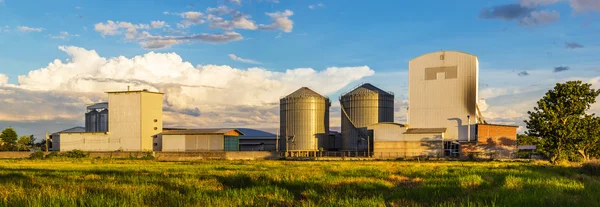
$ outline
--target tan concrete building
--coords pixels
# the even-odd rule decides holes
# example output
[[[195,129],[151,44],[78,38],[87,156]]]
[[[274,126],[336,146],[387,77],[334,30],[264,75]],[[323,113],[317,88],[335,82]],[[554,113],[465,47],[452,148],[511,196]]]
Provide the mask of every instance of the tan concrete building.
[[[457,51],[439,51],[423,55],[409,61],[409,97],[408,124],[413,128],[446,128],[444,140],[465,141],[476,139],[476,128],[472,125],[477,123],[478,118],[476,107],[478,96],[478,82],[479,64],[477,56]]]
[[[68,151],[76,149],[87,151],[153,151],[153,139],[162,133],[162,102],[163,94],[144,90],[142,91],[126,91],[108,92],[108,109],[109,113],[108,132],[66,132],[60,133],[60,140],[54,143],[60,151]]]

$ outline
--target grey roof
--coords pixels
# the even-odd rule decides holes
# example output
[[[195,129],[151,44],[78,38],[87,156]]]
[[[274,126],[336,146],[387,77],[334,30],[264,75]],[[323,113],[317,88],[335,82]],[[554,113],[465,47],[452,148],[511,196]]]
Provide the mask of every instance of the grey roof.
[[[239,138],[248,137],[271,137],[274,139],[276,138],[276,134],[275,134],[265,131],[255,129],[245,128],[238,128],[238,130],[242,132],[244,135]]]
[[[342,95],[345,96],[350,95],[369,94],[373,94],[390,95],[394,95],[389,92],[384,91],[381,89],[369,83],[366,83],[345,94]]]
[[[303,87],[290,94],[289,95],[284,97],[284,99],[287,98],[296,98],[311,97],[328,98],[324,96],[307,87]]]
[[[87,108],[88,110],[97,109],[101,109],[108,108],[108,102],[102,102],[100,103],[96,103],[88,105]]]
[[[380,125],[397,125],[401,127],[406,127],[409,125],[399,123],[391,122],[378,122],[380,123],[376,123],[369,126]]]
[[[67,129],[60,131],[59,130],[59,134],[61,132],[85,132],[85,127],[82,127],[79,126],[75,127]]]
[[[446,132],[446,128],[410,128],[403,134],[431,134],[442,133]]]
[[[230,128],[227,128],[223,129],[192,129],[178,130],[174,130],[163,132],[163,135],[190,135],[209,134],[224,134],[233,131],[235,131],[241,135],[245,135],[242,132],[236,129]]]

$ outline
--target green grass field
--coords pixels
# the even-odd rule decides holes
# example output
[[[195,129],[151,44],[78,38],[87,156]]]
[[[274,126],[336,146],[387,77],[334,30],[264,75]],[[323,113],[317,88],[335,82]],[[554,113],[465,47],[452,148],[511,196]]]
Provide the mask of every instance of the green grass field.
[[[440,206],[600,206],[600,178],[583,174],[575,167],[557,167],[544,164],[492,162],[457,162],[355,161],[237,161],[165,162],[126,160],[83,160],[0,160],[0,206],[239,206]]]

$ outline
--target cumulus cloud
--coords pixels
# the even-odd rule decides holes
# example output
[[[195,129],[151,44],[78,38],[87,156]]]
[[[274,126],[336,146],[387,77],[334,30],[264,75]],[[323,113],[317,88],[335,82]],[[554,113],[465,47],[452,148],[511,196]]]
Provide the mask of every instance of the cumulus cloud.
[[[229,54],[228,56],[233,60],[245,63],[254,64],[263,64],[259,62],[254,60],[249,59],[245,59],[237,56],[234,54]]]
[[[558,11],[552,10],[554,11],[534,11],[530,13],[530,15],[523,18],[519,21],[519,24],[523,26],[533,26],[540,25],[538,26],[546,25],[557,21],[560,19],[560,15]]]
[[[259,68],[238,69],[225,65],[202,65],[194,66],[174,53],[149,53],[129,58],[123,56],[110,58],[100,56],[96,51],[72,46],[59,48],[71,57],[66,61],[56,59],[47,66],[18,77],[18,85],[5,84],[0,85],[1,101],[3,106],[12,109],[0,111],[0,120],[29,121],[58,119],[83,120],[82,113],[86,104],[106,100],[105,91],[125,90],[129,85],[135,90],[143,89],[164,92],[164,114],[165,126],[196,127],[276,127],[279,121],[278,110],[278,102],[279,98],[303,86],[308,86],[324,94],[330,94],[347,86],[348,84],[374,74],[373,70],[366,66],[348,67],[332,67],[318,71],[311,68],[296,68],[280,72]],[[41,108],[33,106],[44,102],[49,102],[41,112],[37,112]],[[22,100],[17,97],[27,97]],[[32,104],[25,104],[28,100]]]
[[[557,66],[559,67],[555,67],[553,70],[553,72],[558,73],[556,72],[561,72],[569,70],[570,68],[566,66]]]
[[[572,49],[583,48],[584,46],[578,43],[574,42],[565,42],[565,48]]]
[[[6,75],[2,74],[0,74],[0,85],[3,85],[8,83],[8,77]]]
[[[23,26],[19,26],[17,27],[19,31],[24,32],[40,32],[44,30],[43,28],[38,28]]]
[[[519,76],[527,76],[530,74],[526,71],[522,71],[517,74]]]
[[[293,27],[293,21],[288,18],[294,14],[291,10],[286,10],[283,12],[267,13],[265,14],[272,18],[272,23],[271,23],[267,25],[263,25],[263,24],[259,25],[259,29],[264,30],[278,30],[278,29],[288,33],[292,31]]]

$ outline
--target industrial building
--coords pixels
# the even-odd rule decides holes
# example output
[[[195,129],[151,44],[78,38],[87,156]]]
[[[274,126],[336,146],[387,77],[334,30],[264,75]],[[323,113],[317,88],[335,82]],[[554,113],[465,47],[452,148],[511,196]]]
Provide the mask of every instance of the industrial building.
[[[245,128],[238,128],[239,131],[243,133],[239,138],[240,151],[277,151],[278,135],[265,131],[255,129]]]
[[[86,132],[63,132],[59,133],[59,140],[53,140],[54,148],[60,151],[68,151],[76,149],[87,151],[153,151],[153,139],[162,132],[162,93],[152,92],[145,90],[140,91],[127,91],[107,92],[108,96],[108,131],[97,130],[93,131],[87,131],[87,129],[99,129],[89,126],[86,119]]]
[[[280,101],[280,130],[281,136],[284,141],[280,142],[280,149],[287,151],[306,152],[314,152],[319,150],[320,146],[326,145],[329,134],[329,110],[331,103],[328,98],[306,87],[303,87],[284,97]]]
[[[516,146],[516,126],[489,124],[485,122],[477,105],[479,64],[477,56],[457,51],[439,51],[422,55],[409,61],[408,78],[409,87],[407,123],[394,123],[394,94],[383,90],[369,83],[363,84],[340,96],[341,133],[330,131],[329,126],[330,99],[307,87],[303,87],[280,99],[280,125],[278,134],[252,129],[241,128],[201,129],[163,128],[162,117],[163,94],[145,90],[108,92],[108,102],[87,105],[85,117],[85,128],[72,128],[52,135],[53,150],[67,151],[75,149],[87,151],[143,151],[148,150],[186,152],[211,151],[273,151],[286,152],[286,156],[316,156],[318,151],[343,151],[335,154],[353,153],[379,157],[402,157],[421,156],[458,157],[473,153],[495,154],[500,157],[512,157]]]

